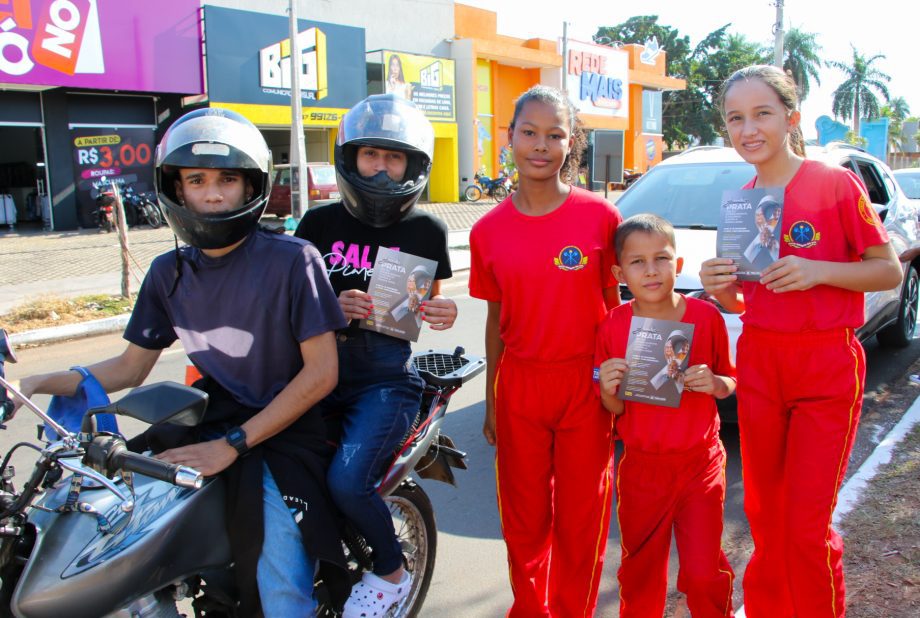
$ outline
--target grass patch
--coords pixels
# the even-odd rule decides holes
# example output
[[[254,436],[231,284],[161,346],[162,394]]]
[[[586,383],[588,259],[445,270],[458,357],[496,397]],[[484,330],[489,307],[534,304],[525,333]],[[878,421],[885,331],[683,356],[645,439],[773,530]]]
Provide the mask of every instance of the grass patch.
[[[47,327],[87,321],[120,315],[132,311],[135,298],[125,299],[120,296],[98,295],[88,295],[70,299],[64,299],[50,294],[16,307],[6,314],[0,316],[0,326],[12,334]]]

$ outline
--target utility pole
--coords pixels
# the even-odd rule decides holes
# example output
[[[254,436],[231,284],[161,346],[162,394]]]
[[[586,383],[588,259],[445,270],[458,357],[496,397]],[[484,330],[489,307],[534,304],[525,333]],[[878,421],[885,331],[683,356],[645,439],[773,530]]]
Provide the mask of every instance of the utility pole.
[[[560,91],[561,89],[564,94],[568,95],[567,88],[567,71],[568,39],[567,31],[568,22],[564,20],[563,25],[562,52],[561,83]]]
[[[302,96],[300,80],[303,64],[303,59],[298,40],[298,21],[296,8],[297,0],[289,0],[291,65],[291,137],[290,150],[292,215],[298,222],[304,215],[303,203],[308,193],[306,171],[305,143],[304,136],[302,108]]]
[[[775,38],[774,59],[774,63],[778,68],[782,69],[783,65],[784,47],[783,14],[784,4],[784,0],[775,0],[776,12],[776,21],[773,28]]]

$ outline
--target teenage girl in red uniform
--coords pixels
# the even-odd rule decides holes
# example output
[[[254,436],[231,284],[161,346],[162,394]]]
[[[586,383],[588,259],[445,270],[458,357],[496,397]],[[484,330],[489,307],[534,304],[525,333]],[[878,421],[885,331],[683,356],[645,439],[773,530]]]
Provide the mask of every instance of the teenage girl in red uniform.
[[[805,159],[794,82],[780,70],[771,66],[751,66],[733,73],[723,87],[723,114],[733,146],[744,159],[755,166],[757,175],[746,187],[785,187],[780,259],[763,270],[760,281],[739,283],[731,259],[717,258],[704,262],[700,275],[705,289],[730,311],[741,312],[744,325],[737,352],[739,418],[746,512],[756,547],[744,576],[745,612],[751,618],[845,616],[845,593],[842,566],[843,542],[830,523],[853,443],[861,408],[865,370],[863,350],[853,331],[864,322],[864,292],[891,289],[901,283],[901,269],[883,226],[857,177],[848,170]]]
[[[610,269],[615,262],[612,239],[621,218],[615,207],[592,193],[566,185],[559,176],[564,164],[577,170],[576,110],[561,91],[538,85],[519,97],[508,135],[520,179],[519,189],[475,224],[471,233],[472,265],[470,279],[471,296],[487,300],[486,349],[488,364],[484,436],[495,447],[499,514],[507,547],[514,602],[508,616],[591,616],[595,607],[610,516],[611,415],[603,410],[593,387],[592,373],[595,332],[608,307],[619,303],[618,287]]]

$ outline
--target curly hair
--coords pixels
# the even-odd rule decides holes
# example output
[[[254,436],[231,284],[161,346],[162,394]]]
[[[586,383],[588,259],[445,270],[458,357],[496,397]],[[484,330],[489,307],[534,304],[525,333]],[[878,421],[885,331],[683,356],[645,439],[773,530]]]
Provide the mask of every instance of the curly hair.
[[[571,184],[577,180],[582,154],[587,146],[587,136],[580,121],[577,116],[577,109],[568,97],[558,89],[543,85],[536,85],[524,92],[516,101],[512,120],[510,125],[512,132],[525,104],[532,101],[536,101],[551,105],[560,111],[564,112],[568,121],[570,134],[573,139],[572,145],[566,157],[560,170],[560,179],[567,184]]]

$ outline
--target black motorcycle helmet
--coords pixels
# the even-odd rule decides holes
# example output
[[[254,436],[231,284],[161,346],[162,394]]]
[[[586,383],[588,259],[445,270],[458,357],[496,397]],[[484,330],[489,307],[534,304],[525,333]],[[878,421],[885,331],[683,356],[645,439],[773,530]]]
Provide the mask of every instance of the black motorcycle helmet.
[[[267,204],[271,186],[271,153],[261,133],[248,119],[235,112],[218,108],[205,108],[190,112],[177,120],[166,132],[156,150],[156,182],[158,198],[169,226],[180,239],[189,245],[201,249],[217,249],[233,245],[255,230]],[[197,214],[179,201],[175,190],[181,168],[232,169],[241,171],[253,187],[252,198],[235,210],[217,214]]]
[[[370,96],[356,105],[343,116],[339,126],[335,150],[335,166],[338,186],[346,209],[361,222],[374,227],[386,227],[397,222],[408,213],[418,200],[429,178],[434,144],[434,130],[422,112],[410,101],[392,94]],[[383,171],[371,178],[362,177],[358,172],[355,154],[362,145],[404,152],[407,156],[407,169],[402,181],[393,181]]]

